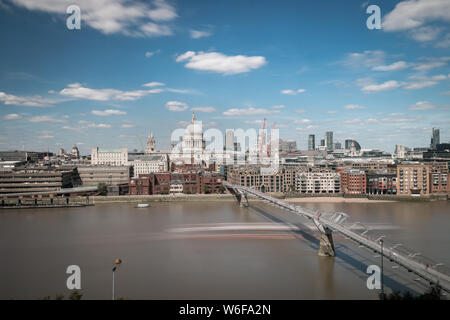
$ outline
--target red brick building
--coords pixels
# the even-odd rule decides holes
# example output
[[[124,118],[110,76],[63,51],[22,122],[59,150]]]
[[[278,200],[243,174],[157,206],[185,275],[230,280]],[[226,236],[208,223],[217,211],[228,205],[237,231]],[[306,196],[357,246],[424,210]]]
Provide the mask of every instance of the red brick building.
[[[131,179],[129,185],[130,195],[148,195],[169,194],[178,193],[191,194],[214,193],[219,193],[222,189],[222,178],[219,173],[206,172],[173,173],[168,172],[164,173],[154,173],[146,175],[140,175],[139,177]]]
[[[352,194],[365,194],[367,185],[367,177],[365,171],[351,169],[340,172],[341,182],[341,189],[343,193]]]
[[[447,162],[433,162],[430,167],[430,190],[432,194],[450,194],[450,189],[448,184],[449,174],[448,166]]]

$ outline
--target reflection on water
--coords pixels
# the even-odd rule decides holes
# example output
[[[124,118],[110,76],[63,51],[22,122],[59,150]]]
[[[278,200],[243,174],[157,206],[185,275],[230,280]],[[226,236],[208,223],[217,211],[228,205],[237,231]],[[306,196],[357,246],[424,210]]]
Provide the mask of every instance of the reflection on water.
[[[376,299],[378,292],[366,289],[367,265],[379,263],[379,259],[366,249],[358,247],[337,234],[334,235],[337,258],[318,257],[318,235],[310,223],[299,217],[261,203],[252,202],[250,208],[241,208],[233,202],[171,203],[152,204],[150,208],[138,209],[132,204],[104,204],[86,208],[25,210],[6,211],[0,212],[0,256],[4,258],[0,266],[0,299],[18,298],[35,299],[50,295],[69,294],[65,286],[67,265],[78,264],[82,271],[82,291],[86,299],[109,299],[111,290],[111,269],[113,260],[119,257],[124,261],[116,275],[116,296],[135,299]],[[405,202],[387,203],[304,203],[304,207],[333,211],[343,211],[349,213],[352,219],[378,226],[386,236],[401,241],[435,259],[450,264],[449,206],[447,202],[410,203]],[[424,290],[423,284],[386,262],[385,284],[389,288],[403,289],[407,286],[416,291]]]

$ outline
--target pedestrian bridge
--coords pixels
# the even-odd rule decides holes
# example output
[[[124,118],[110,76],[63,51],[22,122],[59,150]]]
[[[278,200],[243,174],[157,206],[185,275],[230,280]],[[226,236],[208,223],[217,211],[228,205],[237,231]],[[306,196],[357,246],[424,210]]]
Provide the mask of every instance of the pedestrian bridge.
[[[332,232],[337,232],[343,235],[347,239],[352,241],[357,245],[361,247],[365,247],[382,256],[399,266],[403,267],[406,271],[411,272],[433,285],[439,285],[445,292],[450,293],[450,270],[442,264],[425,257],[421,253],[408,249],[402,244],[391,241],[383,235],[377,233],[364,225],[363,223],[351,220],[346,213],[339,212],[333,213],[325,213],[307,209],[270,196],[264,193],[248,187],[233,185],[225,182],[226,187],[236,198],[242,207],[248,206],[248,197],[252,196],[278,207],[289,212],[303,217],[312,220],[321,234],[320,245],[318,254],[322,256],[335,256],[334,243],[333,244]]]

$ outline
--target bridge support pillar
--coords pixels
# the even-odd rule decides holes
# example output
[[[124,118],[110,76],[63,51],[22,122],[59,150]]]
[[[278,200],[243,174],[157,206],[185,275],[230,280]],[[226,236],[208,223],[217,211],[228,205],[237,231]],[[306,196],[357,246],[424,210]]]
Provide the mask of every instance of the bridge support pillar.
[[[240,208],[241,207],[247,207],[249,206],[248,202],[247,195],[245,192],[244,194],[240,194],[239,201]]]
[[[320,244],[318,254],[319,256],[334,257],[335,253],[334,244],[332,236],[332,231],[328,227],[322,226],[323,231],[323,233],[321,229],[321,233]]]

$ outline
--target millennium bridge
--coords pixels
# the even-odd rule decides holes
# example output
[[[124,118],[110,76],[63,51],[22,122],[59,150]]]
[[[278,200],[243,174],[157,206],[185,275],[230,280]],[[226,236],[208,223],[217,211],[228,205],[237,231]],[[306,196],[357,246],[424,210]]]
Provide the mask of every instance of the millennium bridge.
[[[241,206],[248,207],[248,197],[252,196],[269,204],[280,208],[293,214],[312,220],[321,235],[318,255],[323,256],[327,256],[331,257],[335,256],[335,250],[332,236],[333,232],[337,232],[343,235],[347,239],[353,241],[356,245],[369,249],[399,266],[425,280],[431,285],[436,285],[446,292],[450,294],[450,270],[441,263],[438,263],[424,256],[420,253],[406,248],[403,244],[392,242],[383,235],[378,234],[360,222],[355,222],[351,220],[347,214],[342,212],[326,213],[307,209],[270,196],[264,193],[248,187],[240,186],[224,183],[228,190],[234,195]],[[362,232],[355,231],[362,229]]]

